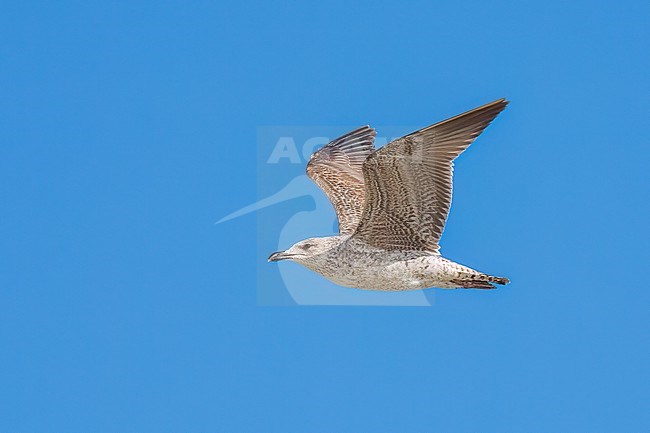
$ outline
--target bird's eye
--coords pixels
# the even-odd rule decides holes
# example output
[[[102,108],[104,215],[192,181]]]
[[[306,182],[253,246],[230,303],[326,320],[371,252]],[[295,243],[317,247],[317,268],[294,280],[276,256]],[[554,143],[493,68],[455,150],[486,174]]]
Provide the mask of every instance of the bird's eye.
[[[305,244],[304,246],[303,244],[303,249],[307,250],[311,248],[312,246],[312,244]]]

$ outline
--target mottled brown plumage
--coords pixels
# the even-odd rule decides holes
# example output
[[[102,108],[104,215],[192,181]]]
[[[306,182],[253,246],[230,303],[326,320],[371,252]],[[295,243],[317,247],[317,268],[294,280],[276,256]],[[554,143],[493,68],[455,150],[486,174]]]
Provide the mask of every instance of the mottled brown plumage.
[[[410,134],[394,141],[371,154],[363,164],[366,198],[361,220],[354,236],[370,245],[389,250],[410,250],[438,252],[440,240],[451,205],[452,191],[453,162],[507,105],[507,100],[501,99]]]
[[[394,291],[420,289],[428,287],[494,289],[492,283],[507,284],[507,279],[482,273],[441,257],[439,244],[450,208],[452,196],[453,162],[507,105],[506,99],[501,99],[420,130],[396,140],[377,150],[373,150],[374,130],[366,126],[358,129],[333,141],[315,153],[308,164],[307,173],[321,188],[329,198],[335,209],[339,220],[340,235],[321,238],[311,238],[297,243],[288,250],[272,254],[269,261],[289,259],[302,264],[340,285],[365,289]]]
[[[320,149],[312,155],[307,165],[307,174],[325,193],[334,207],[338,220],[340,234],[352,234],[356,228],[361,217],[364,200],[364,177],[361,166],[374,149],[375,130],[366,125],[342,136]]]

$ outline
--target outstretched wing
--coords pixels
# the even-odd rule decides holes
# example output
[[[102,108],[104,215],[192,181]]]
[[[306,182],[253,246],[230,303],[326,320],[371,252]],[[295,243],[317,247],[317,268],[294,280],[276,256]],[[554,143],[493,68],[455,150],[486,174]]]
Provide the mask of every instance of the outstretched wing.
[[[364,177],[362,171],[363,162],[374,150],[373,144],[375,135],[375,131],[367,125],[334,140],[313,154],[307,166],[307,174],[326,194],[333,206],[338,217],[339,229],[340,234],[352,234],[357,226],[362,213],[364,200]]]
[[[453,160],[462,153],[506,106],[508,101],[501,99],[423,129],[391,142],[368,157],[363,166],[366,199],[362,216],[354,237],[374,246],[389,250],[413,250],[439,252],[439,243],[451,205],[452,193]]]

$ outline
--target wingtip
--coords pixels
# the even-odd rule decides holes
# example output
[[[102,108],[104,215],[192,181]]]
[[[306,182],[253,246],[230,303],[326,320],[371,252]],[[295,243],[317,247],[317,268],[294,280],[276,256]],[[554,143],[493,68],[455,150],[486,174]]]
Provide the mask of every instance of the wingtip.
[[[506,97],[501,97],[503,98],[498,99],[486,104],[482,107],[478,107],[481,108],[498,105],[503,107],[507,106],[510,102]]]
[[[495,111],[498,113],[502,112],[507,107],[510,102],[507,98],[504,97],[499,99],[495,100],[473,110],[471,110],[467,113],[475,112],[488,111]]]

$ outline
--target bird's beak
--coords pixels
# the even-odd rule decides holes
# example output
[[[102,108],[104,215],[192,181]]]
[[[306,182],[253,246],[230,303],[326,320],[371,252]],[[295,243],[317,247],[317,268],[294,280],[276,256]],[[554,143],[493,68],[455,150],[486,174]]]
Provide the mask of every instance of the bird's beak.
[[[278,251],[280,252],[275,252],[269,256],[268,261],[271,262],[279,261],[287,259],[289,259],[293,256],[292,254],[288,254],[284,251]]]

